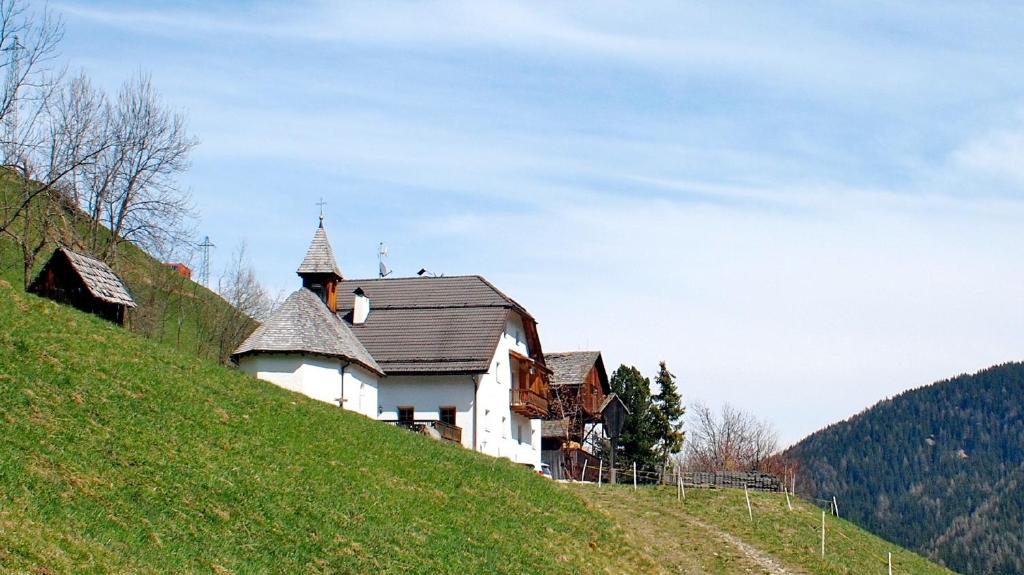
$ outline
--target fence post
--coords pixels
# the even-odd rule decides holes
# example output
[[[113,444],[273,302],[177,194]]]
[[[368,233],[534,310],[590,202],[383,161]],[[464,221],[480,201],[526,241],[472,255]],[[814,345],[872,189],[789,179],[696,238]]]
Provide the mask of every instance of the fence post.
[[[836,517],[839,518],[840,516],[837,501],[835,496],[833,496],[833,505]]]
[[[581,473],[580,479],[581,483],[586,481],[585,476],[589,460],[585,459],[583,469]]]
[[[680,473],[679,479],[679,483],[682,497],[685,501],[686,498],[685,489],[685,484],[684,479]]]
[[[748,512],[751,522],[753,522],[752,509],[747,486],[744,486],[744,490],[746,499],[746,503],[748,508]]]
[[[892,554],[890,551],[888,554],[888,575],[892,575]]]
[[[633,465],[633,483],[634,491],[638,490],[637,489],[637,478],[636,463],[634,460]]]
[[[602,484],[603,468],[603,459],[599,459],[599,463],[598,486],[599,488]]]
[[[825,554],[825,512],[826,511],[822,510],[821,538],[821,556],[824,560]]]
[[[793,510],[792,507],[788,490],[784,488],[787,504],[788,510],[791,511]]]

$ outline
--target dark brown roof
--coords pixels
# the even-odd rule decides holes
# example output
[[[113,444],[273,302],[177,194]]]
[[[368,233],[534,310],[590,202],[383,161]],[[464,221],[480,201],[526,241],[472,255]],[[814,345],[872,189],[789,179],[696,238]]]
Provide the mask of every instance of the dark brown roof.
[[[454,277],[431,277],[346,280],[339,284],[338,297],[339,315],[344,315],[350,322],[353,299],[350,295],[356,288],[361,288],[370,301],[370,313],[365,323],[351,326],[352,331],[366,347],[387,374],[458,373],[484,373],[490,369],[490,363],[510,313],[520,313],[526,322],[533,322],[532,317],[517,303],[479,276],[458,276]]]
[[[296,272],[301,275],[306,274],[318,274],[323,273],[336,274],[339,278],[343,276],[337,264],[330,244],[327,237],[322,220],[320,226],[316,231],[314,237],[303,261]]]
[[[275,352],[286,352],[307,353],[346,359],[359,364],[379,374],[383,374],[383,370],[349,328],[346,323],[330,311],[317,295],[304,288],[292,293],[269,319],[258,328],[234,351],[233,358],[252,353]]]
[[[76,252],[64,247],[58,247],[50,258],[52,259],[62,253],[67,259],[74,271],[78,274],[87,290],[97,299],[113,304],[124,305],[131,308],[137,307],[126,286],[119,276],[104,262],[95,258]],[[32,285],[39,281],[38,276]]]

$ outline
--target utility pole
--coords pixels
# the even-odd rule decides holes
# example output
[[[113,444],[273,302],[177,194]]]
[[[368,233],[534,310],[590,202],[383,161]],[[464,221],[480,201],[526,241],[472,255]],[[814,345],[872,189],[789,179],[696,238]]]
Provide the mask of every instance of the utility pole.
[[[2,50],[9,53],[8,76],[5,96],[9,99],[4,121],[5,135],[4,149],[5,161],[10,165],[17,165],[19,169],[23,167],[18,147],[18,118],[20,77],[20,51],[23,47],[16,34],[11,45],[3,48]]]
[[[204,241],[199,246],[202,250],[202,259],[200,271],[200,281],[204,286],[209,287],[210,252],[210,249],[216,246],[210,241],[209,236],[205,236]]]

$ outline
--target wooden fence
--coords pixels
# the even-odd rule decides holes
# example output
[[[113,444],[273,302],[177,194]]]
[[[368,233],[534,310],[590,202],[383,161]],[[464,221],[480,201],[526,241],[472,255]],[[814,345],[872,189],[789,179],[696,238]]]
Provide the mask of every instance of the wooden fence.
[[[680,472],[685,487],[702,488],[728,487],[741,489],[745,487],[750,490],[773,492],[783,492],[783,487],[781,479],[772,475],[756,472]],[[665,476],[666,483],[675,481],[675,473]]]

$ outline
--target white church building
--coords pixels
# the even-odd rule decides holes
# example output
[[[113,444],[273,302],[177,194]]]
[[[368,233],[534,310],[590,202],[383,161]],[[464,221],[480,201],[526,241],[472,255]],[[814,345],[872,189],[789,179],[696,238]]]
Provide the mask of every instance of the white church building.
[[[534,318],[517,303],[480,276],[389,278],[358,280],[345,279],[335,260],[322,220],[298,272],[303,287],[290,295],[274,314],[241,344],[232,357],[242,371],[282,387],[343,408],[458,443],[470,449],[522,463],[541,463],[541,420],[549,416],[549,370],[546,366]]]

